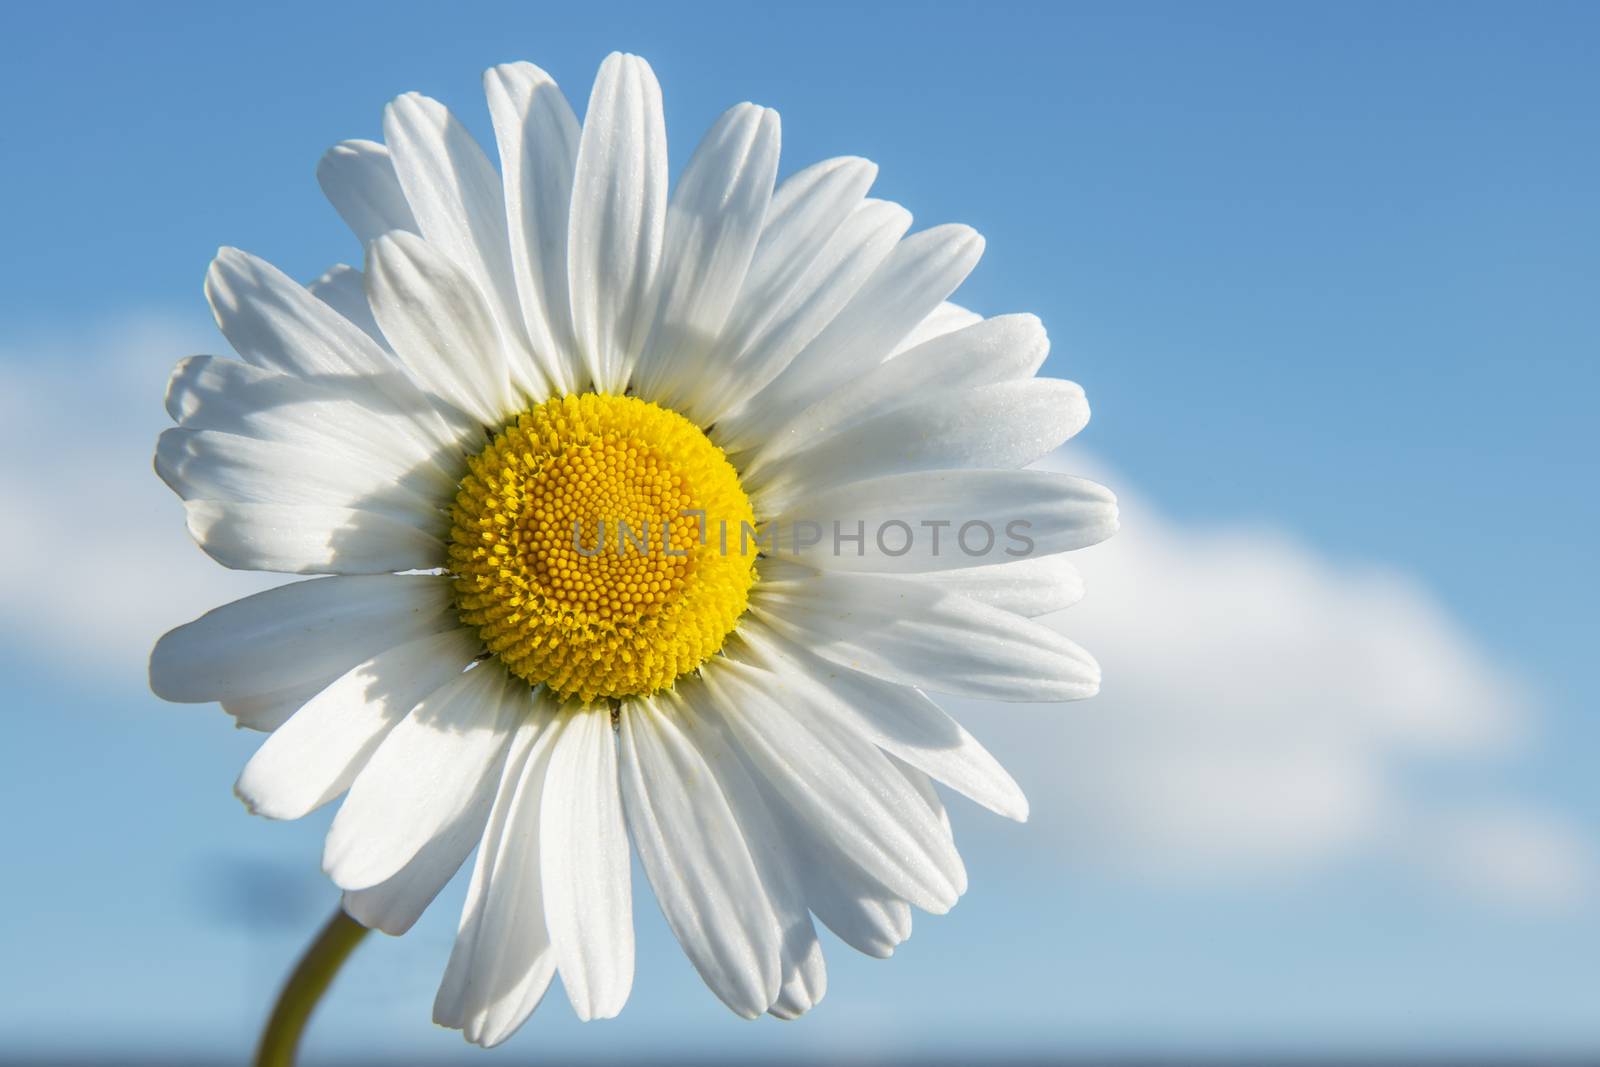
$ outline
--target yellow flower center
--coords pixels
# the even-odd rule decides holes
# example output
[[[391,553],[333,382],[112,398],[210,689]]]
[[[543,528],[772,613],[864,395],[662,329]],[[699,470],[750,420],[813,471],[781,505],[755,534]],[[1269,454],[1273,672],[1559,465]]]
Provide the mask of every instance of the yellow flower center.
[[[746,607],[757,551],[754,538],[739,536],[754,520],[751,504],[725,454],[682,415],[633,397],[587,394],[556,397],[524,413],[470,461],[453,506],[448,562],[460,618],[478,630],[487,648],[520,678],[582,701],[646,694],[664,689],[717,653]]]

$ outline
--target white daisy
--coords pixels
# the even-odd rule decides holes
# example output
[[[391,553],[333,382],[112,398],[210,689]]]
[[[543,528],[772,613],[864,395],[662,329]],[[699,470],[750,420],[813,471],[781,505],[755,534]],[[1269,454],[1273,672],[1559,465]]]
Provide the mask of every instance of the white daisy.
[[[1026,818],[1026,801],[1011,777],[923,691],[1017,701],[1063,701],[1093,694],[1099,671],[1085,652],[1032,618],[1074,603],[1082,585],[1062,555],[1116,529],[1113,496],[1085,480],[1023,468],[1083,427],[1089,412],[1075,384],[1033,377],[1049,346],[1033,316],[980,317],[945,301],[979,259],[982,238],[959,224],[912,233],[903,207],[865,197],[876,167],[859,158],[828,159],[778,182],[779,116],[749,103],[728,110],[699,144],[670,197],[660,87],[643,59],[615,54],[602,64],[582,126],[550,77],[529,63],[496,67],[484,75],[500,169],[440,103],[409,93],[387,106],[382,143],[337,144],[318,167],[323,189],[366,248],[363,270],[338,265],[306,288],[246,252],[222,250],[205,287],[221,329],[240,358],[191,357],[174,372],[155,466],[184,502],[193,538],[224,566],[316,576],[223,606],[163,637],[151,656],[151,686],[169,701],[219,701],[243,726],[271,732],[236,786],[253,812],[296,819],[343,794],[323,862],[359,922],[402,933],[478,846],[460,931],[435,1003],[435,1019],[487,1047],[505,1039],[530,1015],[557,973],[580,1018],[615,1016],[629,994],[634,966],[629,838],[675,936],[712,991],[740,1016],[799,1016],[821,999],[826,981],[813,915],[859,951],[885,957],[910,934],[910,908],[943,914],[967,885],[934,779],[1008,818]]]

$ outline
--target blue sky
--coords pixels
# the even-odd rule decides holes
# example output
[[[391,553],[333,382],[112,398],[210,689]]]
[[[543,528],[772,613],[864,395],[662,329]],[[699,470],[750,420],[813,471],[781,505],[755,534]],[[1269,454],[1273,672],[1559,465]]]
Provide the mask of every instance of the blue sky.
[[[1445,722],[1417,760],[1385,730],[1338,734],[1344,764],[1407,796],[1347,833],[1290,830],[1241,858],[1155,835],[1135,863],[1100,840],[1127,832],[1032,764],[1035,822],[1020,828],[957,812],[975,888],[950,917],[927,919],[892,963],[866,962],[834,945],[832,994],[816,1016],[793,1026],[739,1024],[700,989],[641,895],[641,974],[621,1022],[580,1027],[555,997],[510,1049],[601,1057],[663,1047],[680,1054],[914,1053],[926,1049],[1597,1047],[1600,905],[1578,874],[1559,902],[1483,899],[1481,871],[1433,879],[1408,861],[1439,833],[1385,838],[1401,821],[1510,805],[1544,837],[1464,862],[1578,870],[1600,824],[1593,642],[1596,422],[1589,409],[1600,383],[1600,148],[1593,131],[1599,10],[1588,4],[755,5],[395,5],[35,6],[8,14],[0,85],[6,254],[0,257],[0,355],[12,377],[5,486],[29,502],[6,517],[13,560],[0,651],[13,691],[0,786],[24,862],[0,893],[0,934],[25,963],[0,974],[0,1037],[13,1047],[243,1049],[264,1000],[331,895],[315,874],[319,828],[248,820],[227,789],[253,744],[213,709],[163,707],[143,690],[135,651],[224,589],[185,546],[179,513],[147,468],[167,363],[223,342],[210,335],[199,282],[217,244],[241,245],[305,279],[361,255],[313,181],[315,159],[336,139],[378,135],[382,103],[406,89],[436,95],[488,140],[477,75],[490,64],[525,57],[551,70],[581,110],[596,65],[613,48],[646,55],[663,83],[674,166],[723,107],[748,98],[782,112],[786,172],[828,154],[865,154],[882,166],[876,194],[906,203],[922,225],[963,220],[985,233],[988,252],[959,298],[981,312],[1036,311],[1055,342],[1048,371],[1083,383],[1096,410],[1082,454],[1149,519],[1095,587],[1076,637],[1109,647],[1107,697],[1049,736],[1080,752],[1109,736],[1122,753],[1145,736],[1098,725],[1112,711],[1186,722],[1183,646],[1206,630],[1233,635],[1238,666],[1213,649],[1205,714],[1261,703],[1306,738],[1420,701]],[[367,945],[314,1037],[327,1052],[456,1053],[424,1020],[460,897],[449,895],[414,936]],[[1398,650],[1344,699],[1268,676],[1239,615],[1292,587],[1286,625],[1338,667],[1348,633],[1372,627]],[[84,516],[75,548],[104,555],[99,595],[122,606],[42,626],[28,612],[82,557],[52,558],[45,512]],[[1452,755],[1460,714],[1515,719],[1512,739]],[[128,608],[129,584],[171,567],[173,591]],[[1123,590],[1151,615],[1129,620],[1094,598]],[[1014,721],[998,725],[996,748],[1027,758]],[[1204,580],[1203,568],[1264,584],[1254,594]]]

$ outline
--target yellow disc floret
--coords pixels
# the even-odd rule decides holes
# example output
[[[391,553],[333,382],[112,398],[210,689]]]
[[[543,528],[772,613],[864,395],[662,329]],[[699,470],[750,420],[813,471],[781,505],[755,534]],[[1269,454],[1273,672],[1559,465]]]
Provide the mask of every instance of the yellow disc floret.
[[[565,697],[614,698],[660,691],[716,654],[744,611],[755,574],[756,541],[740,535],[755,520],[734,467],[700,429],[675,412],[632,397],[585,394],[554,398],[522,415],[470,461],[454,504],[448,560],[460,618],[478,630],[487,648],[515,674]]]

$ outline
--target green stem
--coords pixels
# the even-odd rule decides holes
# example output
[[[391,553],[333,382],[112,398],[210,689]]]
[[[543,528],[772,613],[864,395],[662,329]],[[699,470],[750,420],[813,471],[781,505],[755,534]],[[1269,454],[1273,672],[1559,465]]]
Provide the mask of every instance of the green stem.
[[[329,920],[302,957],[279,995],[258,1046],[254,1062],[255,1067],[293,1067],[301,1037],[310,1016],[344,962],[367,933],[368,929],[352,919],[340,907]]]

